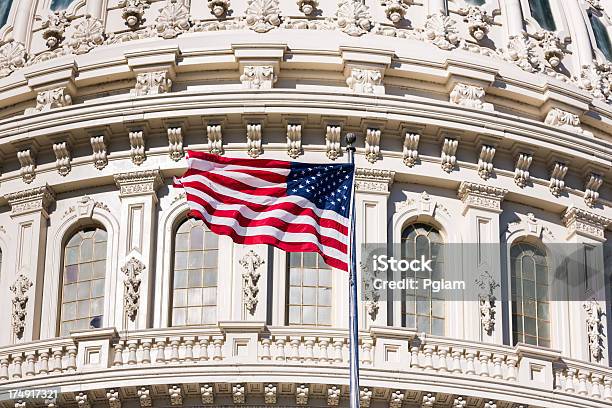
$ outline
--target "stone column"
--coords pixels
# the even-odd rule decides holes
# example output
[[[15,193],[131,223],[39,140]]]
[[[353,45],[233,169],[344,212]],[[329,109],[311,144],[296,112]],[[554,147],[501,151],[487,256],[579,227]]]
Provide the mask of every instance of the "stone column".
[[[16,7],[16,12],[14,21],[12,25],[13,27],[13,32],[12,34],[15,41],[26,45],[28,41],[28,35],[33,20],[32,15],[32,11],[33,0],[19,0],[18,2],[14,2],[13,7]]]
[[[366,168],[357,168],[355,180],[356,194],[355,202],[356,224],[358,292],[361,305],[360,314],[360,328],[366,329],[373,325],[380,326],[387,326],[387,304],[386,299],[379,291],[366,291],[367,298],[364,298],[363,275],[365,266],[371,268],[371,264],[361,264],[363,244],[386,244],[388,240],[387,228],[388,224],[388,200],[395,173],[391,171]]]
[[[103,12],[104,0],[87,0],[86,14],[88,14],[97,19],[103,19]]]
[[[480,341],[491,343],[503,344],[502,316],[501,303],[501,290],[500,227],[499,215],[502,211],[501,204],[508,190],[486,185],[464,181],[459,185],[458,196],[463,203],[464,242],[462,250],[464,262],[462,279],[465,281],[466,289],[464,293],[464,309],[463,322],[477,322],[477,324],[465,325],[463,336],[466,340]]]
[[[445,13],[447,8],[446,1],[447,0],[429,0],[428,5],[428,14],[433,14],[440,11],[444,13]]]
[[[25,342],[39,339],[40,327],[47,231],[48,210],[55,200],[54,191],[46,184],[45,186],[21,191],[5,195],[11,208],[11,217],[14,223],[13,238],[16,243],[15,265],[12,269],[14,275],[9,278],[12,307],[11,326],[13,331],[12,336],[14,342]]]
[[[554,295],[553,300],[565,300],[568,307],[569,318],[567,323],[569,327],[569,333],[582,333],[582,335],[569,335],[570,344],[564,346],[562,352],[570,357],[602,364],[606,364],[609,356],[607,333],[607,323],[605,315],[597,315],[589,316],[589,309],[594,306],[600,306],[601,312],[606,313],[606,278],[604,264],[604,254],[605,230],[612,220],[589,211],[571,206],[563,215],[563,221],[567,229],[567,243],[561,249],[563,253],[571,257],[567,264],[568,286],[563,294]],[[590,318],[599,318],[600,322],[593,327],[589,327]],[[559,297],[569,294],[569,299],[564,299]],[[597,336],[599,341],[593,341]]]
[[[155,238],[157,196],[156,191],[163,183],[163,177],[158,169],[117,174],[114,176],[121,200],[119,262],[120,270],[116,284],[119,293],[125,294],[119,298],[124,300],[117,303],[115,311],[110,313],[115,322],[109,322],[109,326],[114,326],[119,330],[148,328],[152,320],[153,266],[154,255],[157,242]],[[139,282],[139,289],[136,294],[132,291]]]
[[[572,42],[578,56],[579,68],[586,65],[591,65],[593,58],[591,42],[581,5],[579,4],[579,0],[567,0],[561,3],[564,7],[572,35]]]
[[[506,17],[506,24],[508,37],[520,35],[523,31],[523,18],[521,5],[519,0],[504,0],[505,5]]]

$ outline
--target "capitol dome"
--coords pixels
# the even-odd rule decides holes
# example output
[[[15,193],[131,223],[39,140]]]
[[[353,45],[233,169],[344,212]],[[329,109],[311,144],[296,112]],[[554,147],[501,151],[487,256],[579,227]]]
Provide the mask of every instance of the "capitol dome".
[[[467,283],[469,289],[443,302],[430,290],[391,298],[363,287],[359,306],[360,400],[362,408],[450,407],[455,408],[603,408],[612,402],[612,0],[0,0],[0,405],[7,408],[63,407],[348,406],[348,280],[345,272],[331,269],[315,254],[286,252],[264,245],[244,246],[212,233],[202,222],[189,217],[185,194],[173,187],[173,178],[185,173],[187,149],[238,158],[257,157],[313,163],[346,162],[344,135],[356,133],[356,216],[358,244],[388,244],[388,251],[406,259],[403,247],[429,251],[441,244],[465,248],[440,254],[439,277]],[[557,254],[565,248],[579,248],[571,262]]]

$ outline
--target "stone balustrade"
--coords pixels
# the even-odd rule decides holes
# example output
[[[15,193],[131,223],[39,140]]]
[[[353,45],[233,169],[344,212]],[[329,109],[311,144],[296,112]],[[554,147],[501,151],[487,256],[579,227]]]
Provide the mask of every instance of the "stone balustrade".
[[[163,375],[164,371],[199,366],[234,368],[250,363],[257,367],[267,366],[292,372],[303,372],[313,367],[320,372],[330,370],[329,375],[337,375],[348,367],[349,343],[347,332],[343,330],[318,328],[269,327],[261,323],[220,323],[218,327],[152,329],[119,333],[112,328],[73,333],[70,337],[46,340],[0,348],[0,384],[6,385],[27,384],[29,380],[36,380],[36,384],[53,385],[56,381],[65,384],[73,373],[76,382],[83,375],[102,376],[121,371],[124,378],[136,378],[148,367]],[[563,358],[558,351],[520,344],[515,347],[503,346],[421,335],[411,330],[386,327],[373,327],[360,333],[360,357],[363,385],[367,386],[370,379],[384,377],[389,381],[394,381],[397,375],[434,377],[439,381],[470,381],[482,388],[516,387],[516,391],[532,388],[555,395],[565,395],[569,398],[588,398],[600,401],[612,401],[612,368]],[[338,383],[345,380],[341,374]]]

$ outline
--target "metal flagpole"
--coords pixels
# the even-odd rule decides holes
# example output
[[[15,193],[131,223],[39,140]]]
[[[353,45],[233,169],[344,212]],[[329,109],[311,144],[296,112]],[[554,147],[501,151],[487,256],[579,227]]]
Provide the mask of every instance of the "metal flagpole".
[[[355,210],[355,198],[354,177],[350,213],[349,263],[349,335],[350,347],[349,351],[350,383],[350,408],[359,408],[360,402],[359,375],[358,313],[357,282],[356,255]],[[347,133],[346,138],[348,158],[349,163],[354,165],[354,157],[355,149],[354,144],[356,140],[355,134],[351,133]]]

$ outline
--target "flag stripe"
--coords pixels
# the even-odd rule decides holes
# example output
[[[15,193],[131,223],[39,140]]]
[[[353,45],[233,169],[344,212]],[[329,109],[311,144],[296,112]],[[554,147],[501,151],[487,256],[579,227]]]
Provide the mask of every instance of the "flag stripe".
[[[347,243],[346,236],[332,229],[320,227],[314,220],[309,217],[296,217],[281,210],[258,213],[251,212],[249,209],[243,206],[232,206],[219,203],[215,205],[205,201],[196,196],[192,196],[187,198],[205,208],[208,213],[217,217],[223,217],[236,220],[238,224],[243,227],[249,227],[269,225],[287,232],[306,233],[313,235],[325,245],[330,246],[342,251],[347,251]],[[245,212],[253,214],[244,215]]]
[[[269,206],[278,203],[291,203],[303,208],[310,208],[317,217],[330,219],[340,224],[348,227],[348,220],[333,211],[323,210],[317,207],[304,197],[292,195],[278,198],[245,194],[218,184],[211,182],[205,178],[198,176],[190,176],[185,178],[181,181],[182,185],[198,189],[204,189],[211,195],[219,194],[224,196],[230,203],[250,205],[251,204],[258,204],[264,206]]]

